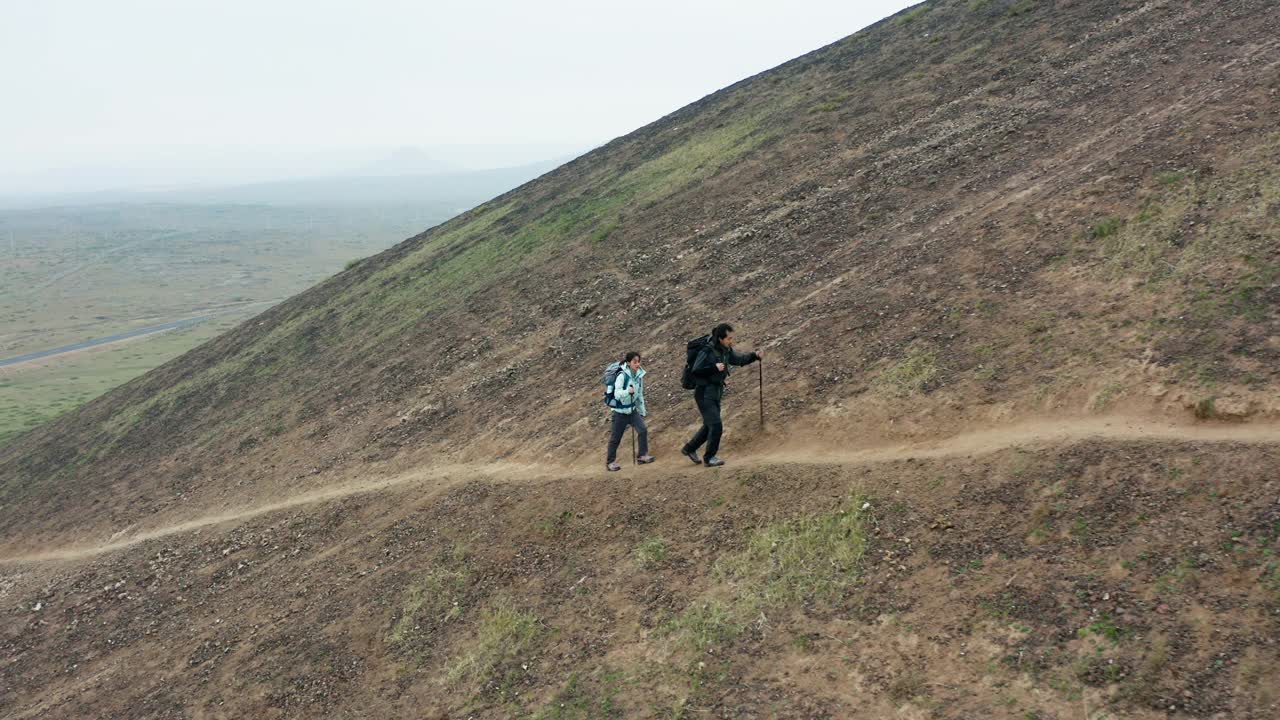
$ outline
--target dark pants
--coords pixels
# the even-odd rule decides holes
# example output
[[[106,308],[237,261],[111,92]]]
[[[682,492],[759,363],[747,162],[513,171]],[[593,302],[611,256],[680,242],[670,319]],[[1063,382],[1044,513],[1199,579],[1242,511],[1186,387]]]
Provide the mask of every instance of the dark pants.
[[[615,462],[618,447],[628,426],[633,426],[638,437],[639,447],[638,451],[640,456],[648,455],[647,427],[643,418],[636,410],[629,414],[612,412],[612,431],[607,450],[607,463]]]
[[[705,458],[715,457],[718,451],[723,429],[721,418],[721,394],[718,387],[703,385],[696,388],[694,398],[703,421],[703,425],[682,450],[686,453],[696,451],[706,442]]]

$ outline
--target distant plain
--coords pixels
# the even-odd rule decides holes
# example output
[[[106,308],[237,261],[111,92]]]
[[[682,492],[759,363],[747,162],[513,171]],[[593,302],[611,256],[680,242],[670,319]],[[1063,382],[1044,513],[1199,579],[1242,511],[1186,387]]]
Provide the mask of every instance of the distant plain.
[[[346,263],[380,251],[465,209],[452,200],[382,205],[156,204],[131,203],[0,211],[0,355],[1,360],[185,318],[210,316],[199,324],[0,369],[0,443],[88,401],[211,338],[343,268]]]

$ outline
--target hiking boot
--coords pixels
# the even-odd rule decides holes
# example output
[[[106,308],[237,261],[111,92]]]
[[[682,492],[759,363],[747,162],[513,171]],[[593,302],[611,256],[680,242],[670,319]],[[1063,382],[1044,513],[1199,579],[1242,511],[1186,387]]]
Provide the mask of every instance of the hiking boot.
[[[688,458],[696,465],[702,462],[701,458],[697,455],[696,451],[688,451],[682,450],[682,454]]]
[[[613,472],[614,471],[620,471],[622,468],[620,464],[615,461],[607,463],[606,467],[607,471]]]
[[[637,464],[648,464],[653,462],[657,459],[653,456],[649,455],[645,454],[647,455],[642,455],[637,458]]]
[[[718,457],[710,457],[705,460],[704,463],[707,467],[717,467],[722,466],[726,463]]]

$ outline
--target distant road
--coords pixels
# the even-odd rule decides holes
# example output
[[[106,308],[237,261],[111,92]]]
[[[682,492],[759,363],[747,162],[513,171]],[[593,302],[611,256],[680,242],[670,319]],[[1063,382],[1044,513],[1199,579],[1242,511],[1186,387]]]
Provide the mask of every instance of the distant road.
[[[106,337],[85,341],[75,344],[0,360],[0,367],[41,359],[136,337],[190,326],[209,320],[213,316],[201,316],[138,329]]]

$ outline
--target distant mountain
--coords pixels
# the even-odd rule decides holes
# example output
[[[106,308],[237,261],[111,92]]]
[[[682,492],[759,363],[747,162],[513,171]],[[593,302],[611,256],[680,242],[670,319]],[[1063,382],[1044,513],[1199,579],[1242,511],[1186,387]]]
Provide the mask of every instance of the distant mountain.
[[[476,171],[457,171],[429,174],[352,175],[281,181],[168,194],[167,201],[198,203],[259,203],[281,205],[385,205],[424,202],[450,202],[466,208],[511,189],[554,169],[558,161],[545,161],[535,164],[512,168]]]
[[[412,146],[402,146],[382,158],[358,168],[349,174],[364,177],[370,176],[387,177],[391,176],[437,174],[460,171],[457,166],[439,159],[420,148]]]
[[[61,194],[45,194],[0,198],[0,209],[140,203],[311,205],[384,205],[414,203],[425,201],[450,203],[465,208],[509,190],[553,169],[564,160],[556,159],[515,167],[486,170],[458,170],[430,173],[411,173],[406,170],[413,158],[408,154],[400,156],[404,172],[392,172],[390,164],[379,162],[348,174],[217,187],[204,186],[140,190],[122,190]]]

